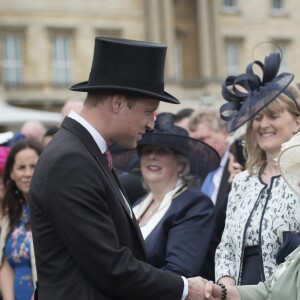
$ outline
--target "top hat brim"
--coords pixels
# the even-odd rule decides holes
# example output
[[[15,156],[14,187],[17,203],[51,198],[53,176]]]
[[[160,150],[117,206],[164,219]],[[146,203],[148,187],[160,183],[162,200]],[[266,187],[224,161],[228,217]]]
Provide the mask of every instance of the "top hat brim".
[[[92,86],[88,85],[88,81],[86,81],[73,85],[70,89],[70,90],[80,92],[97,92],[101,91],[108,92],[114,91],[118,92],[131,93],[143,96],[149,98],[158,100],[169,103],[176,104],[180,104],[180,101],[174,97],[170,94],[166,92],[165,91],[163,95],[149,91],[131,87],[121,86],[108,85]]]
[[[277,160],[280,172],[282,176],[287,183],[296,194],[300,197],[300,188],[298,184],[300,179],[300,158],[299,154],[300,148],[300,133],[296,134],[290,141],[282,145],[282,150],[279,155]]]
[[[274,80],[265,86],[261,86],[259,90],[255,90],[250,94],[248,98],[233,118],[227,122],[226,126],[227,132],[232,132],[236,130],[250,120],[257,114],[267,106],[283,92],[289,85],[292,81],[295,75],[288,73],[282,73]]]

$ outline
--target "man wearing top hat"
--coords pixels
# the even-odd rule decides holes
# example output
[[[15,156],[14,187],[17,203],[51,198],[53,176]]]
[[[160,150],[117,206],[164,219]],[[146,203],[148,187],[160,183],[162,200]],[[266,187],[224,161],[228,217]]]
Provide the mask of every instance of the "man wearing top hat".
[[[58,132],[44,150],[35,169],[30,188],[30,205],[33,237],[38,277],[38,288],[35,296],[42,300],[95,299],[153,300],[200,299],[204,297],[201,293],[202,281],[201,277],[188,279],[159,270],[146,263],[144,242],[136,221],[125,197],[125,193],[109,163],[108,147],[115,143],[128,148],[135,148],[144,133],[154,127],[154,114],[161,101],[177,104],[178,100],[164,91],[164,68],[166,47],[158,44],[128,40],[98,37],[95,41],[94,56],[89,80],[71,87],[72,91],[88,92],[82,111],[78,114],[73,111],[65,118]]]

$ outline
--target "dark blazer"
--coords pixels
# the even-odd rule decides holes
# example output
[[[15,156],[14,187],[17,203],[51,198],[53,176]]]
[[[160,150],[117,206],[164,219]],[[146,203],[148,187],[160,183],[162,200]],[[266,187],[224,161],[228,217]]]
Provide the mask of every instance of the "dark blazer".
[[[166,271],[187,277],[192,277],[201,275],[201,271],[204,264],[205,258],[213,237],[214,229],[214,206],[209,198],[197,189],[190,187],[173,199],[171,204],[166,213],[157,225],[145,240],[147,257],[147,261],[154,266]]]
[[[30,191],[30,205],[33,237],[39,285],[38,289],[39,299],[43,300],[94,299],[100,300],[117,299],[164,299],[168,300],[181,299],[183,288],[183,282],[182,278],[157,269],[145,263],[145,250],[143,240],[135,218],[131,218],[120,191],[116,176],[108,169],[104,157],[92,137],[84,127],[74,120],[66,117],[61,128],[43,152],[38,162],[32,179]]]
[[[225,165],[223,173],[221,179],[220,185],[218,190],[216,202],[215,204],[216,210],[218,210],[223,207],[223,202],[226,198],[230,190],[231,186],[232,185],[228,183],[228,180],[230,176],[229,169],[228,171],[229,163],[229,157]]]
[[[127,174],[121,175],[119,176],[119,180],[125,191],[130,204],[131,205],[133,205],[137,200],[138,199],[148,193],[147,192],[143,187],[142,180],[142,175],[140,174],[135,174],[129,173]]]
[[[214,272],[215,262],[214,264],[215,258],[215,252],[218,245],[220,243],[225,224],[227,205],[228,194],[229,194],[232,185],[228,183],[228,181],[230,174],[228,170],[229,162],[229,157],[225,165],[218,191],[215,206],[215,234],[205,260],[205,265],[203,269],[203,277],[213,281],[215,280]]]
[[[229,157],[225,165],[217,195],[216,204],[215,202],[216,220],[216,235],[219,242],[220,242],[222,234],[224,229],[226,216],[227,202],[228,195],[230,191],[231,187],[231,185],[228,181],[230,174],[228,169],[229,165]]]

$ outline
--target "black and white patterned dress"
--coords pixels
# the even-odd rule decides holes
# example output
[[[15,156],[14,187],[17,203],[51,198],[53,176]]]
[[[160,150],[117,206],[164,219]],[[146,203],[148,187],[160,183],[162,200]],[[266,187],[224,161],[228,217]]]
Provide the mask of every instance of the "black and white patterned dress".
[[[282,235],[283,231],[300,231],[300,198],[290,189],[281,176],[273,176],[269,186],[262,182],[260,178],[256,176],[250,176],[248,171],[243,171],[236,176],[232,184],[232,188],[229,195],[225,227],[220,244],[217,249],[215,257],[215,277],[217,282],[221,277],[228,276],[233,277],[238,285],[240,283],[242,270],[244,249],[248,246],[255,246],[259,245],[261,247],[263,270],[265,278],[268,279],[274,272],[277,266],[276,261],[276,256],[278,249],[282,243]]]

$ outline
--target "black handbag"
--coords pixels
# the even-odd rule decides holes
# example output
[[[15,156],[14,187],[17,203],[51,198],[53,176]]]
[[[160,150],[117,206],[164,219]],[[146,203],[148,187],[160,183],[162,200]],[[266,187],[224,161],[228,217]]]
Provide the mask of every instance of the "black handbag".
[[[279,264],[285,261],[285,258],[292,252],[300,245],[300,232],[290,231],[284,231],[283,234],[283,243],[280,247],[276,256],[276,263]]]

